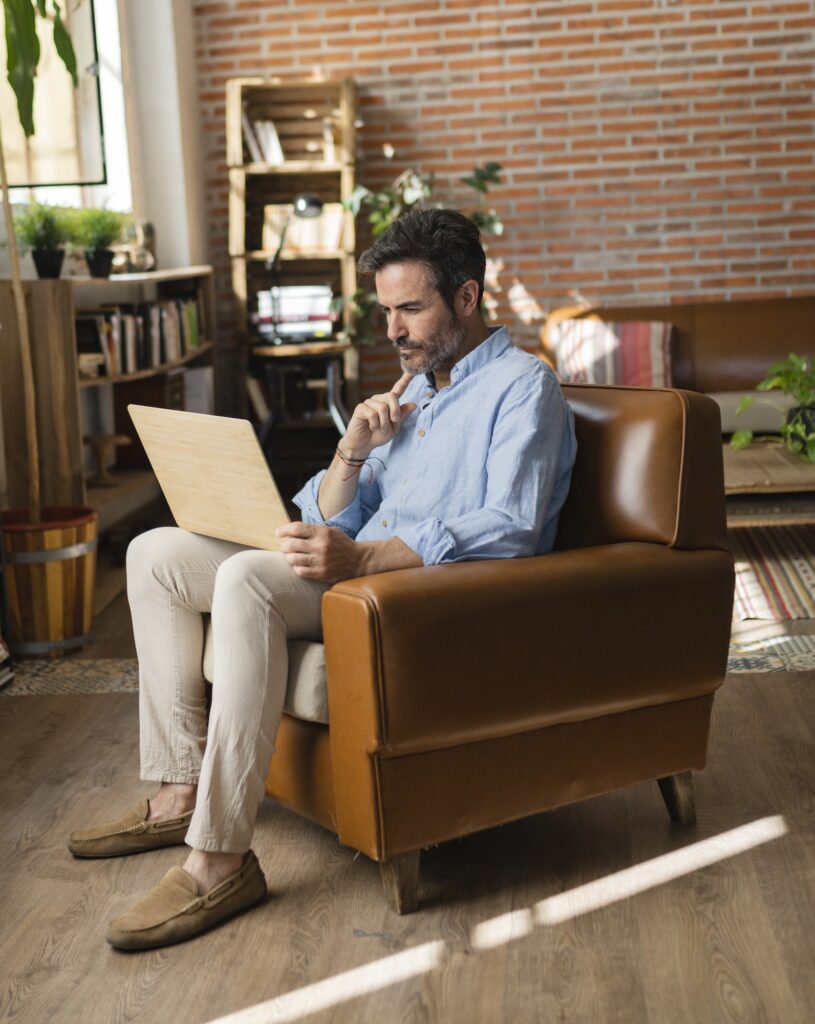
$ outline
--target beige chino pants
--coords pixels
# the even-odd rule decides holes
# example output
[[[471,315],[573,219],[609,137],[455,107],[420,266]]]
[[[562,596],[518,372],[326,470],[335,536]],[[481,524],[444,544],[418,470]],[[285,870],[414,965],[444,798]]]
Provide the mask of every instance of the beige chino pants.
[[[139,664],[141,779],[146,780],[198,784],[197,802],[186,843],[198,850],[241,853],[249,848],[286,694],[288,666],[287,638],[322,639],[321,599],[328,585],[296,576],[282,553],[258,550],[172,528],[153,529],[135,538],[127,550],[127,588]],[[211,711],[207,722],[205,681],[202,672],[205,612],[211,614],[214,645],[214,679]]]

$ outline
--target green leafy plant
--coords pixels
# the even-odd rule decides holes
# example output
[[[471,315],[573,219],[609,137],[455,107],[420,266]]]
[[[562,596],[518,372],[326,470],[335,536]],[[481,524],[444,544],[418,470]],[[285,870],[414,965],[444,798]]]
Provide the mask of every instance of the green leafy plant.
[[[121,212],[107,209],[88,208],[73,211],[73,229],[77,244],[86,251],[90,251],[107,249],[121,238],[127,219]]]
[[[15,233],[24,250],[58,250],[71,245],[74,236],[72,220],[73,211],[33,201],[17,213],[14,219]]]
[[[435,184],[433,175],[407,168],[390,185],[376,192],[359,185],[344,204],[357,217],[365,206],[368,210],[367,218],[373,238],[378,238],[390,225],[411,208],[428,204],[433,200]],[[484,207],[483,202],[491,185],[501,185],[501,165],[491,161],[484,165],[475,167],[471,175],[458,180],[478,192],[478,205],[467,214],[483,234],[499,235],[503,233],[503,224],[495,211]],[[374,342],[374,333],[377,297],[374,291],[359,288],[353,298],[354,327],[352,331],[358,343],[366,344]],[[437,201],[436,206],[444,205]]]
[[[20,123],[26,136],[34,135],[33,110],[34,87],[40,56],[40,45],[37,33],[37,15],[52,22],[55,48],[72,79],[75,88],[78,84],[76,57],[70,37],[62,20],[60,5],[54,0],[17,0],[3,0],[7,57],[7,77],[16,97]]]
[[[815,462],[815,362],[812,358],[790,353],[787,359],[777,362],[770,367],[765,378],[757,386],[758,391],[780,390],[795,401],[795,407],[789,410],[769,399],[757,399],[751,395],[744,396],[737,407],[737,415],[757,402],[774,406],[779,412],[782,420],[779,431],[787,448],[801,456],[806,461]],[[731,439],[731,445],[735,450],[743,449],[756,440],[774,439],[767,435],[758,437],[750,430],[743,429],[735,432]]]

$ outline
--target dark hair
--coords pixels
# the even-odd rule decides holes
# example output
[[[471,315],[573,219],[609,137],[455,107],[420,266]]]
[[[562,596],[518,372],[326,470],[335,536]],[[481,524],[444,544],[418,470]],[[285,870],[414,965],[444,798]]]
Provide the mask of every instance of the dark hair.
[[[458,211],[438,208],[411,210],[395,221],[372,246],[362,253],[358,265],[359,273],[374,273],[393,263],[419,262],[428,269],[432,283],[450,309],[454,309],[455,294],[465,282],[472,279],[478,283],[478,304],[483,296],[486,261],[477,226]]]

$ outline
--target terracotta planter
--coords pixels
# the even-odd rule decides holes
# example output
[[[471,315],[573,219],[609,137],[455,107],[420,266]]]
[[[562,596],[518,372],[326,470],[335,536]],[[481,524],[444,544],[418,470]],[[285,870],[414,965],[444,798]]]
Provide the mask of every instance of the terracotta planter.
[[[66,252],[62,249],[32,249],[32,258],[36,268],[39,279],[55,279],[60,277],[63,261]]]
[[[94,250],[86,250],[84,253],[90,276],[95,277],[109,277],[111,273],[115,251],[108,249],[96,249]]]
[[[98,511],[85,507],[48,507],[41,509],[42,521],[37,524],[30,523],[27,509],[6,510],[0,513],[8,602],[9,643],[12,653],[18,656],[57,657],[82,648],[89,642],[92,619],[98,528]]]

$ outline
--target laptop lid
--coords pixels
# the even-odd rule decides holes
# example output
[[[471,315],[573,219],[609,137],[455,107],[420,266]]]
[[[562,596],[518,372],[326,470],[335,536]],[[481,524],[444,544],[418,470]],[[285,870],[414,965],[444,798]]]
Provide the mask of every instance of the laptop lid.
[[[179,526],[192,532],[266,550],[280,550],[282,541],[275,537],[275,530],[290,520],[252,426],[248,420],[142,406],[130,404],[128,410],[174,518]]]

